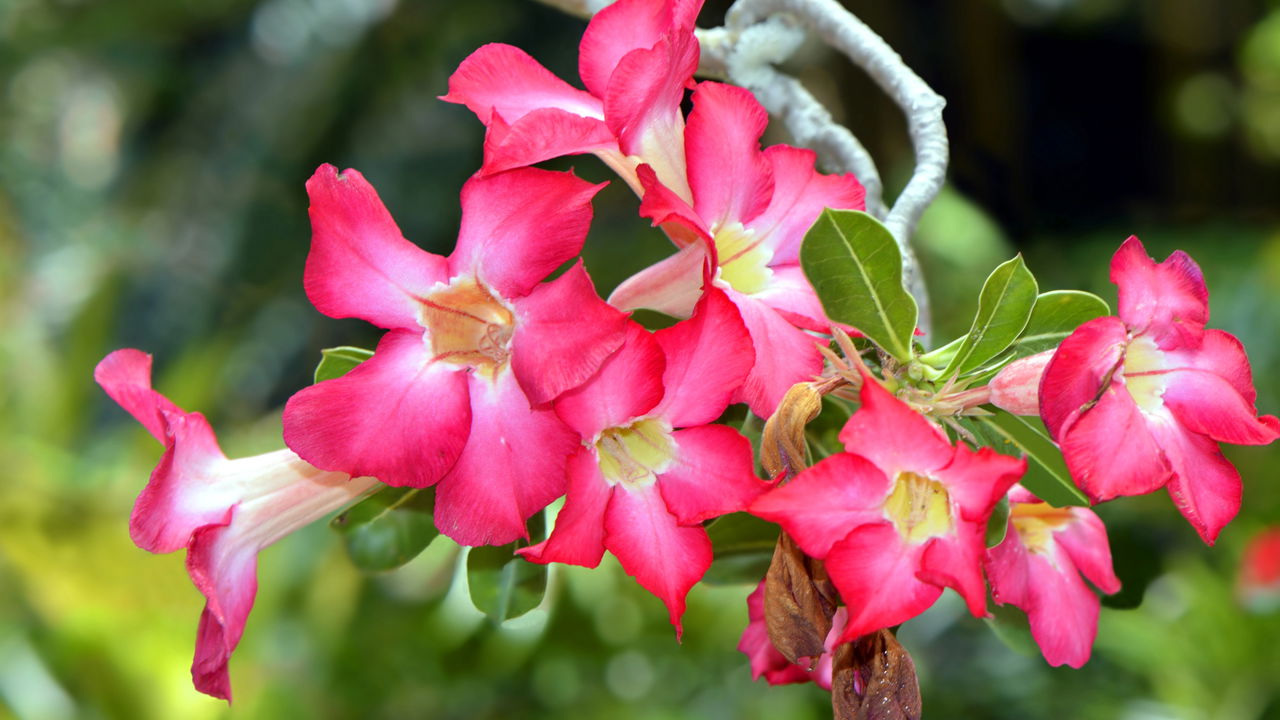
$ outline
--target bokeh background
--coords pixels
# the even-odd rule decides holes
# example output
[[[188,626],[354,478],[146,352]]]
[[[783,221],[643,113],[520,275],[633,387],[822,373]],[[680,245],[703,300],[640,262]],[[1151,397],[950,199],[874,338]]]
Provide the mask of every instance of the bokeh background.
[[[154,442],[91,383],[91,368],[109,350],[130,345],[156,354],[157,386],[184,407],[206,412],[232,456],[279,447],[279,407],[309,379],[322,347],[373,344],[377,331],[359,322],[326,319],[309,306],[300,283],[309,238],[304,181],[322,161],[360,169],[375,184],[407,236],[433,252],[449,252],[458,222],[457,190],[480,163],[482,127],[465,109],[440,102],[448,75],[472,49],[494,40],[520,45],[563,77],[575,78],[576,44],[585,23],[528,0],[0,0],[0,584],[0,717],[24,718],[823,718],[828,697],[815,687],[752,684],[744,657],[733,650],[745,621],[746,586],[696,587],[678,646],[659,604],[613,566],[558,572],[549,606],[504,629],[488,626],[450,582],[456,550],[442,540],[401,570],[369,577],[353,569],[334,533],[319,523],[262,553],[258,602],[231,667],[237,702],[230,708],[193,691],[187,674],[201,598],[186,578],[180,554],[155,557],[133,547],[126,532],[129,508],[160,452]],[[1126,236],[1138,233],[1157,257],[1182,247],[1202,262],[1212,295],[1213,324],[1239,335],[1250,352],[1263,411],[1280,411],[1280,3],[1263,0],[849,0],[946,99],[953,153],[951,183],[920,226],[919,238],[942,335],[966,329],[982,279],[995,264],[1022,250],[1044,289],[1079,287],[1115,299],[1106,276],[1108,257]],[[1245,508],[1214,548],[1204,547],[1162,494],[1102,506],[1125,590],[1108,600],[1093,661],[1082,670],[1056,669],[1008,647],[950,594],[900,634],[921,672],[926,714],[933,718],[1280,718],[1280,613],[1240,604],[1234,587],[1243,547],[1264,526],[1280,524],[1280,449],[1231,448],[1246,481]],[[900,115],[855,69],[814,47],[792,66],[871,147],[892,187],[908,175],[911,157]],[[666,240],[635,216],[635,200],[616,182],[601,195],[586,255],[601,290],[667,252]],[[610,175],[590,157],[559,164],[595,181]],[[727,2],[709,2],[700,24],[718,25]]]

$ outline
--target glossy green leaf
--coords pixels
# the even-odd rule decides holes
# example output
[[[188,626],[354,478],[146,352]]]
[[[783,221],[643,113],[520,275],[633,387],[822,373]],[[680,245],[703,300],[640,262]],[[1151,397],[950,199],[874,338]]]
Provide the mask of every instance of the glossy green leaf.
[[[317,383],[343,376],[359,364],[373,356],[373,351],[357,347],[347,346],[342,346],[321,350],[322,358],[314,373],[314,382]]]
[[[771,561],[780,530],[778,526],[744,512],[739,512],[720,517],[709,524],[706,528],[713,545],[714,559],[702,581],[709,584],[755,584],[763,579]]]
[[[939,370],[946,368],[956,356],[967,337],[967,335],[955,339],[942,346],[920,356],[918,359],[928,365]]]
[[[356,566],[365,571],[383,571],[396,568],[411,560],[424,550],[439,533],[433,521],[434,495],[431,489],[386,487],[370,496],[333,519],[330,526],[342,535],[349,555]]]
[[[999,501],[989,517],[986,533],[985,542],[986,548],[994,547],[1002,543],[1006,536],[1009,524],[1010,504],[1007,495]]]
[[[806,234],[800,252],[801,265],[831,319],[853,326],[903,364],[911,358],[911,344],[917,319],[917,305],[902,283],[902,256],[889,230],[864,212],[826,209]]]
[[[977,312],[970,329],[943,374],[964,374],[982,366],[1010,346],[1024,330],[1036,302],[1038,287],[1035,278],[1027,268],[1022,256],[1018,255],[997,267],[987,279],[980,293]]]
[[[1086,292],[1069,290],[1047,292],[1039,295],[1025,328],[1012,347],[1015,359],[1035,354],[1056,347],[1080,325],[1090,320],[1111,314],[1107,303],[1097,296]]]
[[[1049,437],[1043,425],[1038,418],[1016,416],[1001,410],[992,415],[980,418],[980,423],[990,431],[989,437],[998,439],[1008,447],[993,446],[997,451],[1015,455],[1024,455],[1028,462],[1027,471],[1021,482],[1023,486],[1043,500],[1055,506],[1078,505],[1089,505],[1088,499],[1072,481],[1059,448]]]
[[[525,614],[537,607],[546,595],[549,566],[530,562],[514,554],[517,549],[531,544],[522,539],[503,546],[487,546],[470,548],[467,557],[467,574],[470,595],[473,605],[487,616],[493,623],[498,624]],[[545,513],[539,511],[530,519],[528,528],[533,543],[541,542],[545,537]]]

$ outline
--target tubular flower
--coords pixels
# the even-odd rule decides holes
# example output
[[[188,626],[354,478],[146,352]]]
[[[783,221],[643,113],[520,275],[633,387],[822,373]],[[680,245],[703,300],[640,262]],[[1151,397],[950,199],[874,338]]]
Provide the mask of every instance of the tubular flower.
[[[228,659],[240,640],[256,593],[257,552],[296,530],[352,502],[378,484],[373,478],[350,478],[347,474],[317,470],[287,449],[248,458],[228,459],[222,452],[206,419],[199,413],[186,413],[150,387],[151,357],[133,348],[112,352],[95,368],[95,379],[112,398],[139,421],[166,449],[134,507],[130,525],[130,536],[139,547],[159,554],[187,548],[187,569],[194,584],[207,600],[199,622],[192,676],[196,690],[230,701]]]
[[[1039,391],[1042,420],[1062,449],[1070,474],[1095,503],[1123,495],[1145,494],[1166,486],[1175,504],[1207,544],[1212,544],[1219,532],[1239,510],[1242,490],[1239,473],[1222,455],[1218,443],[1267,444],[1280,436],[1280,423],[1274,416],[1257,416],[1250,366],[1240,342],[1228,332],[1204,328],[1208,318],[1208,293],[1198,265],[1180,250],[1158,265],[1136,237],[1130,237],[1113,256],[1110,279],[1118,286],[1119,315],[1090,320],[1064,340],[1045,370]]]
[[[737,311],[722,293],[709,291],[691,319],[652,334],[631,322],[625,343],[589,382],[557,399],[555,409],[583,440],[568,462],[568,494],[548,540],[517,552],[535,563],[560,562],[595,568],[606,549],[614,554],[628,574],[665,603],[679,636],[687,592],[703,575],[712,562],[712,547],[702,521],[743,509],[767,486],[754,475],[751,444],[733,428],[711,423],[723,412],[733,391],[749,371],[752,352]]]
[[[776,685],[799,683],[811,681],[829,692],[832,685],[833,657],[848,616],[848,610],[843,607],[837,609],[832,619],[832,627],[824,641],[824,651],[812,664],[812,669],[806,669],[803,665],[790,663],[783,654],[774,647],[769,637],[765,619],[764,602],[765,584],[763,580],[747,598],[749,622],[742,635],[737,649],[749,658],[754,681],[764,677],[769,684]]]
[[[624,281],[610,297],[610,303],[625,310],[647,307],[678,317],[687,317],[701,293],[703,264],[710,258],[715,270],[713,285],[723,290],[740,311],[756,349],[753,371],[733,401],[748,403],[756,414],[768,418],[790,386],[819,374],[823,360],[808,330],[827,333],[832,325],[799,264],[799,248],[805,234],[825,207],[863,209],[865,191],[851,175],[829,176],[816,173],[814,152],[780,145],[761,151],[759,144],[768,116],[748,90],[707,81],[697,86],[684,135],[691,203],[659,174],[642,165],[639,172],[645,190],[640,213],[663,226],[682,248],[674,255]]]
[[[440,99],[468,106],[487,127],[482,175],[522,167],[562,155],[594,153],[613,169],[639,194],[642,190],[636,175],[636,165],[647,162],[672,187],[687,197],[680,102],[699,62],[699,46],[692,30],[703,0],[620,0],[596,13],[585,31],[579,49],[579,73],[588,91],[578,90],[553,75],[523,51],[504,44],[486,44],[467,58],[449,79],[449,93]]]
[[[930,607],[947,586],[961,594],[974,617],[985,616],[986,591],[981,569],[986,523],[994,507],[1025,470],[1025,462],[983,448],[975,453],[963,444],[951,445],[938,427],[884,390],[873,377],[865,376],[860,394],[862,405],[839,433],[845,449],[804,470],[789,483],[762,496],[748,510],[755,515],[780,524],[809,556],[822,559],[850,614],[840,643],[904,622]]]
[[[1075,507],[1054,508],[1019,486],[1009,492],[1010,508],[1009,526],[1004,541],[986,552],[985,567],[995,601],[1000,604],[1011,604],[1023,610],[1028,616],[1032,635],[1049,664],[1055,666],[1065,664],[1078,668],[1088,661],[1096,634],[1100,603],[1098,596],[1085,585],[1082,574],[1103,592],[1109,594],[1119,591],[1120,583],[1114,572],[1105,528],[1097,515],[1087,508]]]
[[[564,462],[577,441],[546,403],[585,381],[622,342],[626,318],[598,298],[581,262],[551,282],[540,282],[579,252],[591,218],[590,199],[599,188],[566,173],[527,169],[467,181],[462,190],[462,224],[456,249],[448,258],[428,253],[405,240],[374,190],[356,170],[341,174],[326,164],[308,182],[314,235],[304,278],[308,296],[320,311],[332,317],[359,317],[387,329],[373,356],[346,375],[305,388],[289,400],[284,415],[284,438],[289,447],[318,467],[377,478],[391,485],[421,487],[437,484],[435,521],[441,531],[464,545],[504,544],[526,534],[525,520],[564,492]]]

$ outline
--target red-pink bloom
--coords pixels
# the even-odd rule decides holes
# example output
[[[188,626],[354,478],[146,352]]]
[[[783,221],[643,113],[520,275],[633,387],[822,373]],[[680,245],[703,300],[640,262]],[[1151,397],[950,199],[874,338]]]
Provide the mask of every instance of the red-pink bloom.
[[[832,619],[832,627],[824,642],[824,651],[809,670],[804,664],[792,664],[773,645],[769,638],[765,620],[764,603],[765,584],[763,580],[747,598],[749,622],[742,635],[737,649],[749,658],[753,679],[758,680],[763,676],[770,685],[777,685],[807,682],[811,680],[828,692],[832,686],[833,656],[847,621],[848,611],[845,607],[838,608]]]
[[[1015,415],[1031,416],[1040,415],[1039,400],[1039,388],[1045,369],[1056,350],[1048,350],[1013,362],[1000,370],[988,385],[989,399],[992,404]]]
[[[1096,634],[1100,603],[1098,596],[1084,584],[1081,573],[1104,593],[1111,594],[1120,590],[1120,582],[1113,571],[1106,531],[1100,519],[1089,509],[1077,507],[1053,508],[1018,485],[1009,492],[1010,508],[1009,526],[1004,541],[986,552],[985,567],[994,600],[1000,604],[1012,604],[1028,614],[1031,632],[1048,663],[1054,666],[1065,664],[1078,668],[1088,661]]]
[[[757,414],[768,418],[790,386],[819,374],[823,363],[814,337],[804,331],[829,332],[831,324],[799,264],[799,248],[805,234],[824,208],[864,209],[864,190],[852,175],[827,176],[814,171],[815,153],[779,144],[762,151],[758,143],[767,123],[767,114],[748,90],[706,81],[697,85],[685,133],[685,149],[692,203],[662,177],[642,165],[638,171],[645,190],[640,213],[665,227],[682,247],[677,254],[641,272],[621,284],[610,297],[611,304],[624,309],[647,307],[678,317],[687,317],[702,291],[702,266],[710,255],[716,269],[714,281],[739,308],[757,351],[752,373],[733,401],[746,401]]]
[[[1269,610],[1280,606],[1280,527],[1271,527],[1260,532],[1249,541],[1243,553],[1237,587],[1240,599],[1248,607],[1259,610]]]
[[[1267,444],[1280,436],[1280,422],[1273,416],[1257,417],[1250,367],[1241,343],[1228,332],[1204,328],[1208,318],[1208,292],[1197,264],[1181,250],[1157,265],[1136,237],[1131,237],[1119,248],[1111,263],[1111,281],[1118,286],[1119,316],[1091,319],[1063,341],[1046,369],[1040,387],[1041,416],[1060,446],[1073,477],[1094,503],[1120,496],[1145,494],[1166,486],[1175,504],[1206,543],[1211,543],[1240,508],[1242,486],[1237,470],[1222,456],[1218,443]]]
[[[639,162],[651,164],[663,180],[685,194],[681,101],[699,61],[699,46],[692,29],[703,0],[620,0],[597,13],[588,24],[579,48],[579,73],[588,91],[581,91],[560,80],[520,49],[502,44],[485,45],[468,57],[449,79],[449,92],[443,100],[467,105],[486,126],[484,174],[530,165],[567,154],[595,153],[640,193],[635,168]]]
[[[257,552],[299,528],[345,506],[376,485],[374,478],[350,478],[347,474],[319,471],[286,449],[248,458],[230,460],[223,454],[207,421],[200,413],[186,413],[150,387],[151,357],[137,350],[128,349],[112,352],[95,368],[95,378],[105,391],[165,445],[165,452],[133,508],[129,534],[139,547],[159,554],[187,548],[187,572],[207,601],[199,622],[192,676],[196,690],[230,701],[231,693],[227,662],[240,639],[256,593]]]
[[[538,563],[559,562],[595,568],[606,549],[614,554],[626,572],[665,603],[679,635],[687,591],[702,577],[712,560],[712,547],[702,521],[743,509],[767,486],[755,477],[750,443],[728,426],[713,424],[750,368],[752,351],[737,311],[720,291],[709,291],[691,319],[652,334],[630,322],[626,341],[589,382],[557,399],[554,410],[582,437],[582,444],[569,460],[567,499],[546,542],[519,551],[525,558]]]
[[[437,485],[435,517],[439,530],[464,545],[503,544],[525,535],[525,520],[564,492],[564,461],[577,444],[574,434],[546,404],[587,379],[622,342],[626,317],[598,298],[581,262],[551,282],[540,282],[579,252],[591,218],[590,198],[600,189],[569,174],[527,168],[468,181],[461,190],[462,220],[457,247],[448,258],[423,251],[404,239],[374,190],[358,172],[325,165],[308,182],[314,235],[305,273],[306,294],[320,311],[332,317],[359,317],[387,329],[373,357],[343,376],[303,389],[289,400],[284,415],[284,438],[289,447],[317,467],[375,477],[391,485],[421,487]]]
[[[782,526],[809,556],[822,559],[850,614],[841,642],[905,622],[930,607],[947,586],[963,596],[973,616],[985,616],[986,588],[981,571],[986,523],[993,508],[1025,470],[1026,461],[1001,455],[986,447],[974,452],[962,443],[952,446],[939,428],[890,394],[873,377],[866,376],[860,394],[862,405],[839,433],[845,449],[808,468],[789,483],[760,497],[748,511]]]

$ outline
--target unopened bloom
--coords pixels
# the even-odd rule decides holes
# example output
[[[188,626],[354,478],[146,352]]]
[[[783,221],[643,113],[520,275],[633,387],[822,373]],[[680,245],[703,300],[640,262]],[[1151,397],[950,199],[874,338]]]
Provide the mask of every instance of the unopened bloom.
[[[1075,507],[1054,508],[1019,486],[1009,492],[1010,512],[1006,536],[1002,543],[987,550],[985,567],[995,602],[1017,606],[1027,614],[1032,635],[1049,664],[1055,666],[1065,664],[1078,668],[1088,661],[1096,634],[1100,603],[1098,596],[1085,585],[1082,574],[1104,593],[1111,594],[1120,590],[1120,582],[1114,572],[1105,528],[1097,515],[1087,508]]]
[[[1048,350],[1015,361],[1002,368],[992,379],[988,386],[989,399],[992,404],[1015,415],[1035,416],[1040,414],[1039,397],[1039,389],[1044,371],[1056,350]]]
[[[600,300],[580,262],[551,282],[540,282],[579,253],[591,218],[590,199],[600,189],[569,174],[527,168],[467,181],[461,193],[462,219],[457,246],[448,258],[426,252],[404,238],[372,187],[354,169],[341,174],[326,164],[307,182],[314,235],[305,273],[306,294],[320,311],[332,317],[358,317],[387,329],[374,355],[347,374],[303,389],[289,400],[284,415],[284,441],[304,459],[322,468],[375,477],[392,486],[436,486],[435,520],[440,531],[464,545],[504,544],[526,534],[525,520],[564,493],[564,462],[577,443],[574,435],[546,404],[586,380],[622,342],[625,316]]]
[[[745,508],[767,486],[755,477],[750,443],[733,428],[712,423],[726,408],[732,393],[749,371],[752,352],[737,311],[721,292],[711,290],[691,319],[651,334],[632,321],[625,342],[589,382],[557,399],[554,410],[581,436],[582,444],[569,460],[567,499],[546,542],[517,551],[529,560],[595,567],[608,549],[628,574],[665,603],[679,635],[687,592],[704,575],[712,560],[712,546],[702,521]]]
[[[1062,449],[1069,470],[1081,489],[1096,503],[1119,496],[1145,494],[1166,486],[1175,504],[1207,544],[1211,543],[1240,508],[1242,488],[1238,472],[1220,453],[1219,442],[1261,445],[1280,437],[1280,422],[1274,416],[1257,416],[1250,366],[1241,343],[1228,332],[1204,328],[1209,316],[1208,294],[1199,266],[1181,250],[1157,265],[1136,237],[1130,237],[1114,254],[1110,278],[1118,287],[1118,316],[1100,317],[1083,324],[1064,340],[1046,369],[1040,388],[1040,408],[1045,425]]]
[[[829,692],[832,685],[833,657],[848,618],[848,608],[839,607],[832,618],[832,626],[824,642],[824,652],[812,663],[812,669],[800,664],[793,664],[779,651],[773,645],[769,637],[765,618],[764,601],[765,583],[763,580],[747,598],[749,622],[740,639],[737,649],[749,658],[753,679],[757,680],[764,677],[771,686],[811,681]]]
[[[828,332],[832,325],[799,263],[799,249],[804,236],[824,208],[864,209],[864,190],[852,175],[824,175],[816,172],[814,152],[780,144],[761,151],[759,141],[767,123],[767,114],[747,89],[705,81],[695,89],[684,142],[691,199],[659,174],[642,165],[639,172],[645,190],[640,213],[664,227],[681,248],[677,253],[623,282],[608,300],[621,309],[650,308],[678,317],[687,317],[702,290],[702,265],[710,258],[715,269],[713,285],[722,289],[738,308],[754,343],[756,355],[752,373],[733,401],[748,403],[756,414],[768,418],[790,386],[819,374],[823,362],[814,337],[805,331]]]
[[[872,377],[864,376],[860,409],[848,420],[839,437],[845,449],[804,470],[793,481],[760,497],[748,511],[780,525],[810,557],[822,559],[850,614],[841,642],[904,622],[931,607],[946,586],[959,592],[976,618],[986,615],[986,588],[981,570],[986,525],[993,508],[1025,471],[1026,461],[1004,456],[984,447],[975,453],[962,443],[952,446],[941,429],[894,397]]]
[[[95,378],[105,391],[165,445],[165,452],[134,507],[129,534],[139,547],[159,554],[187,548],[186,566],[193,582],[207,600],[199,623],[192,677],[197,690],[229,701],[231,694],[227,663],[241,636],[256,593],[257,552],[286,535],[349,504],[378,484],[374,479],[318,470],[287,449],[248,458],[229,459],[223,454],[207,421],[199,412],[186,413],[150,387],[151,357],[139,351],[127,349],[112,352],[95,368]]]

